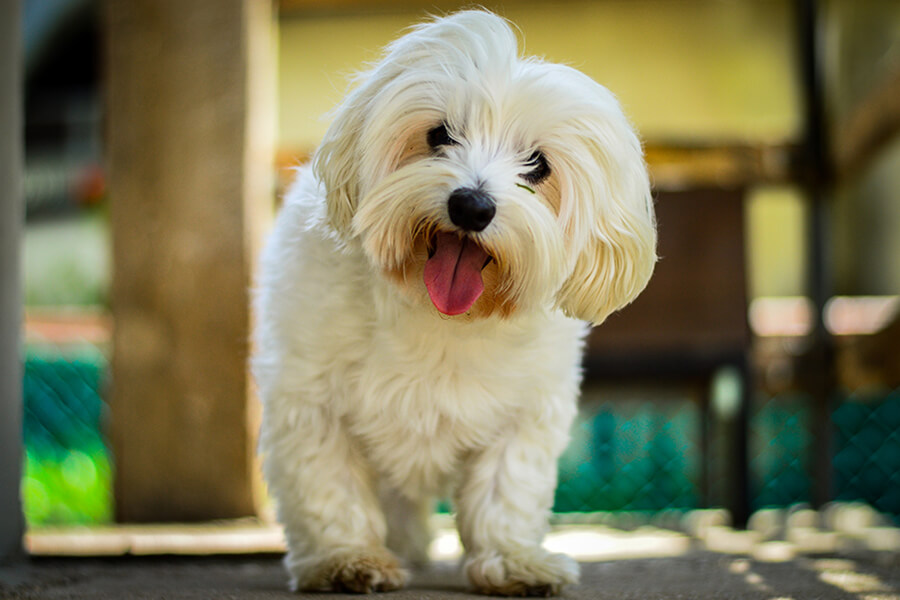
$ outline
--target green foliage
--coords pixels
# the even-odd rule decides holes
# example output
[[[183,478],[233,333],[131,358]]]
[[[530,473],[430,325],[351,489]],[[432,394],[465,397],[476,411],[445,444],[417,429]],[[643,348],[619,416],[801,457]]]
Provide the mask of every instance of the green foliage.
[[[22,495],[26,521],[29,526],[65,524],[91,524],[107,522],[112,519],[112,468],[110,454],[103,436],[106,408],[101,396],[106,370],[106,360],[100,352],[90,346],[69,348],[65,354],[59,349],[30,350],[26,355],[24,374],[24,411],[23,430],[26,449],[22,486]]]
[[[30,451],[26,452],[24,475],[22,483],[22,497],[26,521],[29,527],[48,525],[94,524],[109,522],[112,518],[112,470],[108,455],[104,448],[91,453],[76,450],[65,452],[62,458]]]

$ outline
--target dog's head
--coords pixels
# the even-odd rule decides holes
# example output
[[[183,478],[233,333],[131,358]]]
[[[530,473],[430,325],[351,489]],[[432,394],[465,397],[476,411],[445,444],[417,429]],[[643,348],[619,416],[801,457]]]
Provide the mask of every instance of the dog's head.
[[[656,231],[648,178],[639,141],[612,93],[575,69],[518,56],[516,37],[505,20],[484,11],[465,11],[421,25],[387,47],[383,60],[358,78],[357,85],[339,108],[313,163],[327,193],[329,220],[344,238],[358,238],[373,267],[390,277],[403,293],[448,315],[467,314],[474,318],[556,305],[572,316],[597,323],[632,300],[646,286],[655,262]]]

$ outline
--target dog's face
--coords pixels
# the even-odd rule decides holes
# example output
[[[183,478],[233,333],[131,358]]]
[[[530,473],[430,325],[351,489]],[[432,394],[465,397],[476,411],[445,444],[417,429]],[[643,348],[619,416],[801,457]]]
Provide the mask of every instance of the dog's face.
[[[515,36],[505,21],[487,12],[469,11],[422,25],[390,45],[380,63],[359,78],[358,85],[341,106],[315,158],[316,171],[325,185],[330,222],[345,238],[358,238],[373,268],[391,279],[399,292],[447,315],[504,316],[542,306],[556,305],[572,316],[597,323],[635,297],[645,286],[655,263],[656,232],[647,174],[639,141],[610,92],[573,68],[518,57]]]

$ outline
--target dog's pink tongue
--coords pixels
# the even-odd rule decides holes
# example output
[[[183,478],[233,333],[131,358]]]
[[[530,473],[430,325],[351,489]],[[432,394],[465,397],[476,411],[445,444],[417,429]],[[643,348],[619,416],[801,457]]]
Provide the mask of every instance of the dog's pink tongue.
[[[424,269],[424,281],[430,297],[435,307],[441,312],[448,315],[457,315],[467,312],[484,290],[481,272],[489,256],[476,244],[467,237],[460,238],[457,234],[441,232],[436,235],[435,241],[436,247],[434,255],[426,262]]]

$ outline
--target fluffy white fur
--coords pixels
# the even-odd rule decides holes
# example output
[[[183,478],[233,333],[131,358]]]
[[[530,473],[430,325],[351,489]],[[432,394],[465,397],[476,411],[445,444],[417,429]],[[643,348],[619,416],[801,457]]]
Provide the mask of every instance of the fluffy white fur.
[[[578,580],[578,565],[568,557],[546,553],[541,546],[556,483],[556,467],[576,411],[583,339],[588,328],[632,300],[644,287],[654,267],[656,238],[652,203],[640,143],[611,92],[572,68],[518,56],[515,34],[503,19],[483,11],[465,11],[418,26],[388,47],[382,60],[359,78],[337,113],[311,167],[299,171],[264,252],[258,281],[256,347],[252,365],[264,406],[260,445],[266,478],[290,547],[285,561],[294,589],[378,591],[402,587],[408,576],[402,565],[423,562],[428,542],[426,516],[435,496],[452,492],[460,536],[466,549],[465,572],[478,591],[505,595],[548,594]],[[485,230],[465,234],[492,258],[483,271],[485,291],[466,314],[450,317],[434,308],[422,279],[434,231],[457,232],[446,208],[449,194],[460,187],[479,187],[492,197],[497,212]],[[522,180],[537,149],[547,158],[551,175],[536,184]],[[429,147],[427,133],[444,122],[455,143],[437,148]]]

